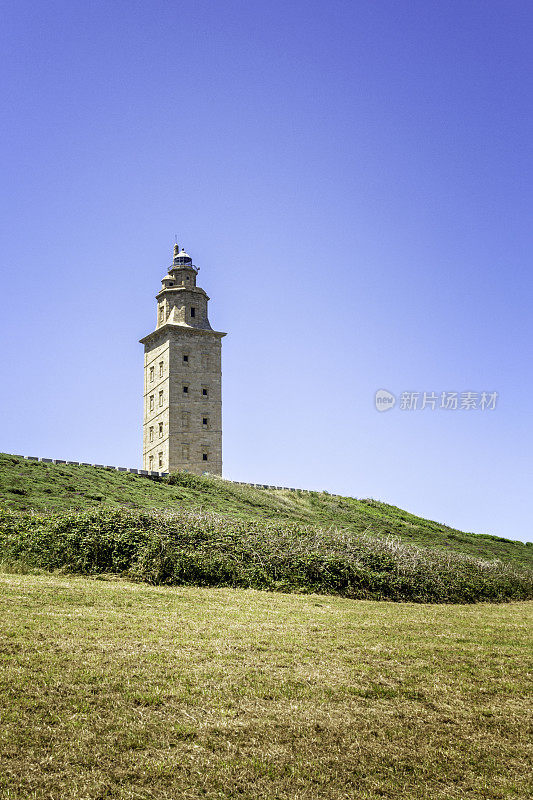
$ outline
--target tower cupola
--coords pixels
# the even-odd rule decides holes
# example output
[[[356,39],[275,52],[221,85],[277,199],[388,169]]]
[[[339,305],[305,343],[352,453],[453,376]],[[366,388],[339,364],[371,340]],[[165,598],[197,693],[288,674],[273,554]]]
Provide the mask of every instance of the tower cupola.
[[[192,267],[192,259],[188,253],[182,248],[180,252],[178,243],[174,245],[173,263],[170,267],[181,266],[179,267],[185,266],[185,267],[189,266]]]
[[[198,270],[192,263],[192,258],[182,247],[181,251],[178,245],[174,245],[174,251],[173,262],[168,270],[168,274],[161,279],[162,287],[156,297],[158,301],[157,322],[158,327],[165,324],[171,324],[186,325],[194,328],[212,330],[209,322],[207,309],[209,298],[204,290],[196,285]]]
[[[169,278],[176,283],[188,284],[192,286],[196,286],[196,277],[198,270],[192,263],[192,258],[183,248],[179,251],[179,245],[175,244],[174,249],[173,261],[168,270],[169,275],[162,280],[165,281]]]

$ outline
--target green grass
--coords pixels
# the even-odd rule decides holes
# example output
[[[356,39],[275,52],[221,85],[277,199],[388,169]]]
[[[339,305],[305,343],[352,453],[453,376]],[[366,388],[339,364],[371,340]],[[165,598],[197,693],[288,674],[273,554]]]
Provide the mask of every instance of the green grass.
[[[250,590],[155,587],[139,584],[52,575],[0,575],[0,797],[12,800],[117,800],[186,798],[190,800],[355,800],[521,800],[527,796],[531,754],[528,729],[531,707],[527,673],[531,668],[531,603],[463,606],[397,604],[348,600],[332,596],[281,594]]]
[[[174,477],[172,482],[156,482],[140,476],[88,467],[44,464],[0,454],[0,504],[7,509],[56,512],[97,508],[165,509],[173,511],[187,510],[217,513],[234,520],[291,523],[325,529],[335,529],[358,535],[393,536],[406,544],[445,549],[483,559],[498,559],[533,568],[533,547],[520,542],[493,536],[465,533],[375,500],[339,497],[317,492],[309,493],[254,489],[213,478],[203,478],[182,474]]]

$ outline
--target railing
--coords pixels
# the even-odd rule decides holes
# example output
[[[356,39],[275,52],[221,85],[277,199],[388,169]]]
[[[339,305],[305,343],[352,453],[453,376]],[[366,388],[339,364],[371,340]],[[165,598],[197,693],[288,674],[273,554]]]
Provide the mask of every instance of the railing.
[[[31,461],[37,461],[45,464],[85,466],[121,472],[125,472],[145,477],[156,480],[166,477],[171,473],[164,472],[106,465],[57,459],[53,459],[30,456],[24,456],[16,454],[6,454],[15,458],[19,458]],[[239,481],[235,481],[219,476],[210,476],[235,484],[260,489],[309,493],[313,490],[263,484],[250,483]],[[330,495],[334,497],[339,495],[332,495],[328,492],[323,491],[322,494]],[[211,475],[206,472],[202,475]]]

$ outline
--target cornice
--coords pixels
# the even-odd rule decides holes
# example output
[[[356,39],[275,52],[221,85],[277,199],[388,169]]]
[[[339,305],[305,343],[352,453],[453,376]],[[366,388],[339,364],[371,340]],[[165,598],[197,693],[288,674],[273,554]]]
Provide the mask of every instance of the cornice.
[[[172,323],[164,323],[161,327],[157,328],[139,341],[140,343],[145,344],[152,341],[156,338],[163,334],[162,338],[173,332],[186,333],[196,335],[213,336],[220,339],[227,335],[227,333],[208,329],[195,328],[184,325],[179,325]]]
[[[207,301],[211,300],[207,295],[207,293],[202,288],[198,287],[183,287],[169,287],[161,289],[155,297],[158,299],[166,293],[183,292],[189,292],[204,295]]]

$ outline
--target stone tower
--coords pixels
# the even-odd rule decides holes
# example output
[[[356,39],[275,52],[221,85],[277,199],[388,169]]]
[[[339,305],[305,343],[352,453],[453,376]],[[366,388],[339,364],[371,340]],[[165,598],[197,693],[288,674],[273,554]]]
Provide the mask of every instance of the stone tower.
[[[221,340],[225,333],[212,330],[208,319],[207,306],[209,298],[204,290],[196,285],[198,270],[187,253],[175,244],[173,261],[162,281],[162,287],[157,295],[157,321],[155,330],[140,340],[145,349],[144,382],[143,469],[170,472],[180,469],[199,474],[206,472],[219,475],[222,471],[221,380]]]

